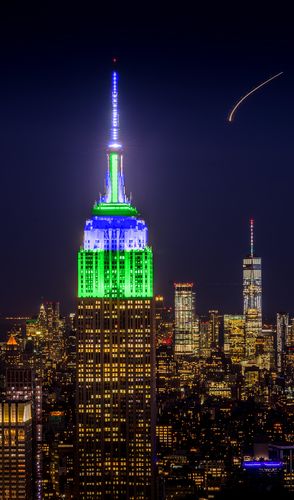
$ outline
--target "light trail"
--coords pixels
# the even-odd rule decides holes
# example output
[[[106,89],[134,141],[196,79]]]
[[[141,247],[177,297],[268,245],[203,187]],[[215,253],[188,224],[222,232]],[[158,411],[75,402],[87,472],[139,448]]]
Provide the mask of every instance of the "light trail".
[[[267,84],[271,81],[283,74],[283,71],[271,77],[254,88],[240,99],[236,104],[228,116],[228,121],[231,122],[233,121],[233,118],[236,111],[243,101],[245,100],[252,94]]]

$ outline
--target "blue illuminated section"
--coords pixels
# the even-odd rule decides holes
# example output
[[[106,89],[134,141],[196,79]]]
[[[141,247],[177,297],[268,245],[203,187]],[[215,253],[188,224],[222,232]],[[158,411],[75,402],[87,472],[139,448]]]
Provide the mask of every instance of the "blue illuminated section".
[[[92,218],[86,221],[84,232],[84,250],[122,250],[143,249],[147,246],[148,240],[148,230],[144,221],[133,217],[121,216],[105,217],[93,216]]]
[[[121,145],[119,141],[119,121],[118,98],[118,75],[116,71],[113,71],[112,76],[112,118],[111,137],[110,141],[109,148],[114,149],[120,149]]]
[[[283,462],[273,461],[247,461],[243,462],[243,467],[246,469],[253,469],[272,468],[282,468],[283,466]]]

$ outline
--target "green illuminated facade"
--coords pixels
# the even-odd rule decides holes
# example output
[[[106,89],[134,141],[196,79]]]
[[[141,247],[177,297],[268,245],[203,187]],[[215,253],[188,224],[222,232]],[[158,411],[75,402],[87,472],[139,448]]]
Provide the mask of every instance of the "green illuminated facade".
[[[87,250],[81,249],[78,255],[78,294],[79,298],[151,298],[153,295],[153,267],[152,250],[149,246],[142,250],[117,250],[113,251],[101,250]]]

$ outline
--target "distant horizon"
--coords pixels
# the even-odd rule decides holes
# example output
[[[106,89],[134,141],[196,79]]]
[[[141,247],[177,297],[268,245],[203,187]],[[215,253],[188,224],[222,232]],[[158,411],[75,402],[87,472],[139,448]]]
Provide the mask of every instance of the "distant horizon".
[[[13,312],[0,312],[0,331],[1,329],[1,322],[6,320],[6,322],[15,320],[24,321],[28,319],[37,319],[38,315],[38,309],[37,312],[30,314],[28,313],[19,315]],[[275,324],[276,316],[279,313],[285,313],[289,314],[289,320],[294,319],[294,311],[292,312],[284,310],[278,310],[271,315],[263,316],[262,322],[264,327],[266,324],[273,325]],[[221,316],[228,315],[243,315],[243,312],[233,311],[223,311],[216,307],[212,307],[207,310],[208,311],[200,312],[197,309],[197,302],[196,305],[196,316],[200,318],[203,317],[208,317],[209,311],[212,310],[217,310]],[[74,309],[64,312],[62,306],[62,301],[54,300],[48,300],[48,302],[59,302],[61,309],[61,318],[67,317],[71,314],[76,313]],[[165,302],[165,306],[174,310],[174,304],[169,302]],[[155,294],[154,297],[157,295],[163,295],[161,294]]]

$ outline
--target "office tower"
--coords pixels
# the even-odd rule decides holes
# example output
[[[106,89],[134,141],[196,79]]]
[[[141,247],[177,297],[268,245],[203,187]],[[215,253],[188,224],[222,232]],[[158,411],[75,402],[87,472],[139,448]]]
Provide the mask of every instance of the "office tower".
[[[9,338],[5,346],[5,362],[6,366],[12,366],[19,365],[22,363],[21,354],[21,348],[20,344],[16,339],[14,335],[10,334]]]
[[[261,332],[262,327],[260,315],[257,309],[247,309],[245,316],[245,355],[247,359],[251,359],[256,357],[256,345],[257,339]]]
[[[175,291],[175,320],[174,341],[175,355],[192,355],[195,351],[196,318],[195,317],[195,293],[193,290],[193,283],[174,283]]]
[[[155,335],[156,347],[159,346],[164,338],[165,331],[164,328],[164,315],[165,309],[164,304],[164,300],[163,296],[159,295],[156,295],[154,299],[154,303],[155,307],[154,311],[155,321]]]
[[[60,311],[59,302],[48,301],[41,304],[37,323],[38,325],[38,334],[41,335],[43,344],[42,352],[45,359],[45,365],[50,366],[61,361],[64,350],[63,327],[60,317]]]
[[[254,249],[254,222],[252,218],[250,221],[250,255],[243,259],[243,311],[245,319],[245,354],[247,359],[254,358],[256,354],[256,339],[261,332],[262,328],[262,283],[261,262],[261,258],[255,256]]]
[[[145,499],[152,498],[155,432],[155,373],[153,291],[153,254],[148,242],[148,228],[126,196],[124,184],[122,147],[119,141],[118,112],[118,74],[115,70],[112,75],[112,122],[111,137],[107,153],[108,165],[106,179],[106,194],[94,205],[91,219],[86,221],[83,246],[78,254],[77,367],[77,445],[79,484],[79,498]]]
[[[59,302],[52,302],[48,301],[41,304],[38,318],[38,322],[42,330],[49,335],[54,331],[57,331],[59,326],[60,311]]]
[[[33,481],[32,498],[39,500],[42,498],[42,386],[41,381],[36,378],[33,370],[29,367],[10,366],[6,369],[5,386],[5,399],[12,401],[26,401],[32,403],[32,452],[34,457],[32,475],[33,473]]]
[[[5,401],[0,403],[0,421],[2,442],[0,448],[0,495],[1,499],[32,500],[32,427],[31,402],[13,402]]]
[[[252,366],[246,366],[244,370],[244,383],[245,395],[245,399],[250,396],[255,396],[259,393],[261,389],[260,378],[260,371],[258,367],[254,365]]]
[[[174,324],[172,308],[165,305],[163,296],[157,294],[154,299],[155,309],[155,333],[156,347],[159,347],[161,345],[172,345],[173,339],[173,330]]]
[[[199,356],[204,359],[210,357],[211,352],[210,348],[209,339],[209,322],[207,318],[207,316],[200,316],[199,319]]]
[[[176,372],[176,364],[174,356],[172,345],[165,344],[167,345],[160,345],[156,350],[156,387],[157,393],[166,393],[167,389],[173,386],[174,382],[174,376]]]
[[[291,376],[292,373],[293,375],[294,363],[294,319],[292,318],[291,318],[287,333],[286,342],[286,346],[285,367],[287,375]]]
[[[220,333],[221,317],[218,310],[209,310],[209,328],[208,326],[209,334],[209,340],[210,350],[213,351],[218,351],[220,347]]]
[[[281,312],[277,313],[276,322],[276,341],[275,345],[276,355],[276,366],[278,373],[284,373],[285,368],[286,352],[286,347],[288,334],[289,324],[289,314]]]
[[[233,363],[237,364],[244,360],[245,354],[245,321],[243,315],[224,315],[224,352],[226,356],[230,357]]]
[[[275,368],[275,360],[274,337],[274,333],[273,328],[269,325],[264,325],[261,334],[257,337],[256,342],[256,359],[257,365],[260,369],[264,368],[268,370],[271,370]]]

